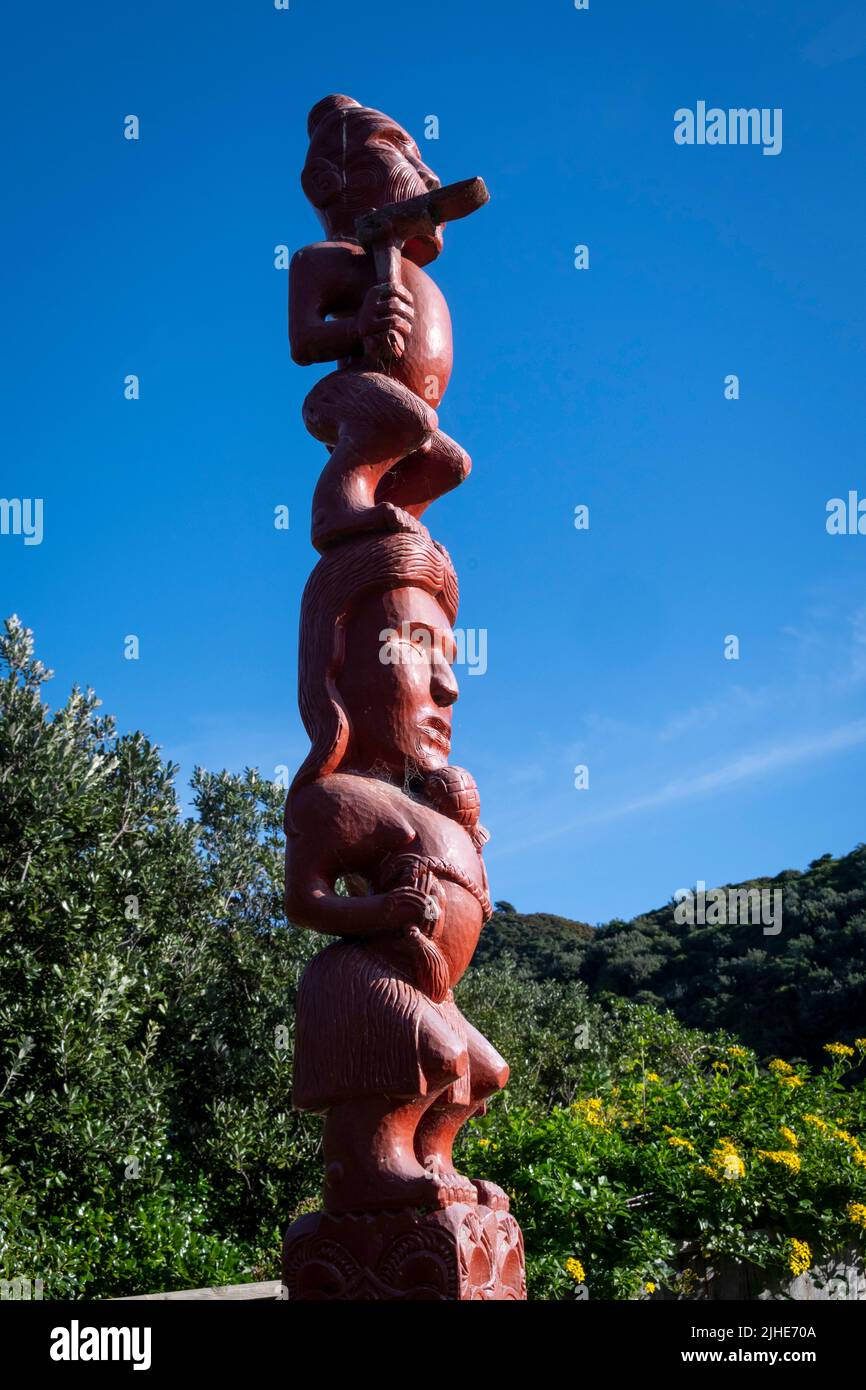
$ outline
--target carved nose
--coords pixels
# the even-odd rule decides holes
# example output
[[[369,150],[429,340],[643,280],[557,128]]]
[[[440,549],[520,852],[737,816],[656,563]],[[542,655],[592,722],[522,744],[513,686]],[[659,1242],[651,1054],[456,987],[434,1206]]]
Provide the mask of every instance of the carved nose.
[[[459,690],[455,676],[449,664],[443,660],[437,661],[431,675],[431,693],[437,705],[444,707],[452,705],[458,698]]]
[[[432,191],[441,187],[441,181],[430,168],[421,162],[418,166],[418,171],[427,187],[428,191]]]

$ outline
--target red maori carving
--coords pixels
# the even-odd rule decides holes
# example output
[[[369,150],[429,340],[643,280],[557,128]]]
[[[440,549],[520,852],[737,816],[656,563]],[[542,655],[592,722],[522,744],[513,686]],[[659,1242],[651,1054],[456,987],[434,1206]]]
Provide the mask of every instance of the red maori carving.
[[[435,412],[451,371],[451,327],[444,298],[421,268],[440,254],[443,223],[465,216],[488,201],[481,179],[441,187],[405,131],[383,114],[334,95],[316,105],[309,118],[310,150],[301,180],[325,227],[327,240],[295,254],[290,281],[290,333],[293,355],[301,363],[338,361],[338,368],[315,385],[303,408],[307,428],[331,450],[313,499],[313,544],[323,552],[303,592],[300,629],[298,704],[312,745],[286,800],[286,907],[293,923],[335,938],[307,966],[298,994],[293,1101],[297,1108],[324,1111],[325,1211],[296,1223],[287,1233],[285,1279],[289,1297],[372,1297],[523,1298],[522,1243],[501,1188],[455,1171],[451,1148],[459,1128],[507,1081],[508,1065],[461,1013],[453,995],[491,911],[477,788],[469,772],[450,765],[458,588],[450,557],[418,519],[430,502],[466,477],[470,460],[439,428]]]
[[[318,102],[309,116],[310,149],[301,182],[321,220],[327,239],[296,252],[290,270],[290,341],[294,360],[301,364],[338,362],[338,369],[317,382],[303,406],[306,428],[332,451],[313,498],[312,539],[319,550],[359,531],[413,529],[430,502],[461,483],[472,467],[466,452],[438,428],[437,408],[447,387],[452,365],[451,321],[443,295],[422,269],[442,248],[442,225],[488,199],[481,180],[473,180],[444,191],[407,133],[387,116],[339,95]]]
[[[506,1213],[461,1204],[422,1215],[409,1211],[337,1217],[318,1212],[301,1218],[288,1231],[283,1249],[283,1295],[290,1300],[489,1301],[521,1300],[526,1298],[522,1236],[515,1219]]]

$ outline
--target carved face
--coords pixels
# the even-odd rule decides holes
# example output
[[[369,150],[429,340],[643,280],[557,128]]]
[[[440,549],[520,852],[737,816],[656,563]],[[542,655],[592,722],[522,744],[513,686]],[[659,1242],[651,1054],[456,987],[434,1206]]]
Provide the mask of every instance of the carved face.
[[[419,588],[403,588],[369,596],[352,615],[345,636],[344,660],[335,680],[352,728],[347,765],[361,771],[384,769],[404,778],[407,770],[424,774],[447,765],[451,738],[451,707],[459,693],[451,666],[456,646],[448,619],[434,598]]]
[[[358,213],[410,198],[440,186],[440,180],[424,162],[417,146],[408,133],[395,121],[383,113],[359,106],[347,106],[332,114],[313,138],[302,178],[303,188],[316,208],[325,229],[332,236],[352,235]],[[403,254],[425,265],[438,254],[442,246],[441,228],[434,238],[417,243],[408,242]]]

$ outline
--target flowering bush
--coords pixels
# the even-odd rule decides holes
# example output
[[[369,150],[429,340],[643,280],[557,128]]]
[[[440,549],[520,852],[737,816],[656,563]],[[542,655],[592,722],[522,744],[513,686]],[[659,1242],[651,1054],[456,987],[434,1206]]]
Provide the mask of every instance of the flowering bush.
[[[525,1236],[531,1297],[558,1299],[588,1293],[589,1298],[624,1299],[647,1297],[663,1284],[688,1294],[689,1271],[678,1268],[683,1243],[697,1241],[702,1254],[752,1262],[770,1275],[801,1275],[822,1258],[861,1244],[866,1226],[866,1089],[860,1065],[866,1056],[866,1038],[826,1046],[827,1063],[816,1071],[775,1058],[763,1067],[748,1049],[716,1039],[684,1065],[671,1066],[669,1047],[647,1037],[631,1056],[586,1071],[584,1095],[541,1116],[526,1107],[509,1111],[501,1104],[470,1126],[458,1164],[496,1180],[510,1193]],[[660,1017],[644,1010],[644,1023]]]

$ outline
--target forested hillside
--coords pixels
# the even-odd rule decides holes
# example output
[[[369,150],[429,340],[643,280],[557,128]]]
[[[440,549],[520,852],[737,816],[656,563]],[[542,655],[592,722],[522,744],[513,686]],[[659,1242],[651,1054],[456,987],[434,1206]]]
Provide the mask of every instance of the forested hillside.
[[[761,924],[681,925],[675,921],[673,902],[627,922],[613,921],[592,931],[585,924],[543,914],[521,915],[508,903],[497,903],[497,912],[482,938],[480,957],[490,962],[508,953],[533,977],[583,981],[593,995],[612,995],[671,1010],[689,1027],[732,1030],[759,1053],[816,1058],[827,1037],[866,1032],[866,844],[840,858],[823,855],[802,872],[795,869],[724,888],[781,890],[782,912],[777,935],[765,934]]]

